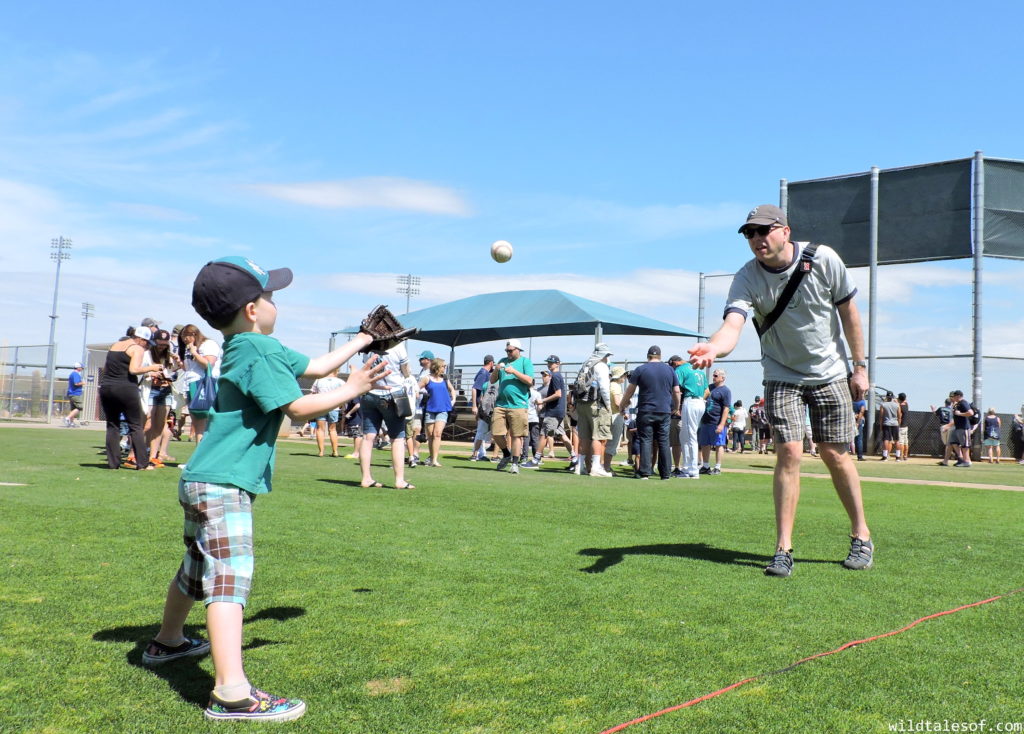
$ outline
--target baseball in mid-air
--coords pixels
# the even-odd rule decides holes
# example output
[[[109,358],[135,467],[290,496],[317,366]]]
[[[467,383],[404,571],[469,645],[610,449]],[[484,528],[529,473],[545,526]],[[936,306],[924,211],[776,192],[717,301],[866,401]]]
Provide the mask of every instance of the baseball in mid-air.
[[[490,245],[490,253],[493,260],[499,263],[504,263],[510,260],[513,254],[513,247],[508,241],[502,240],[497,240]]]

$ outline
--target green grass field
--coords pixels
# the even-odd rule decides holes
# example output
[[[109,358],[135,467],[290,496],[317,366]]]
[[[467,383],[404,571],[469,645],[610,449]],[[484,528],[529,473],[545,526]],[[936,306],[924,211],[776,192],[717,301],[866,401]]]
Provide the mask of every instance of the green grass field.
[[[902,627],[915,619],[1024,587],[1020,540],[1024,493],[877,482],[864,484],[868,516],[877,545],[876,568],[861,573],[844,570],[848,523],[829,482],[805,477],[798,517],[793,578],[771,580],[760,572],[775,539],[769,475],[728,472],[729,467],[771,468],[771,456],[728,456],[725,474],[695,482],[581,478],[564,474],[563,462],[515,477],[452,455],[443,468],[418,468],[410,474],[417,490],[360,489],[355,461],[316,457],[312,442],[280,444],[274,492],[255,503],[257,571],[246,619],[246,667],[252,682],[273,692],[307,699],[308,715],[275,730],[377,733],[598,732],[844,644]],[[208,732],[202,713],[213,677],[209,658],[148,669],[141,665],[142,642],[155,633],[167,584],[182,557],[176,469],[111,472],[102,468],[102,432],[1,428],[0,477],[0,507],[0,732]],[[1024,722],[1020,691],[1022,593],[921,624],[912,630],[769,676],[705,702],[628,728],[628,732],[882,732],[906,720]],[[1021,486],[1024,467],[977,465],[969,471],[865,461],[864,474]],[[192,631],[203,633],[204,611],[196,606]],[[191,444],[174,444],[171,452],[186,460]],[[375,477],[388,484],[391,473],[379,467]],[[811,460],[808,472],[824,472],[823,464]]]

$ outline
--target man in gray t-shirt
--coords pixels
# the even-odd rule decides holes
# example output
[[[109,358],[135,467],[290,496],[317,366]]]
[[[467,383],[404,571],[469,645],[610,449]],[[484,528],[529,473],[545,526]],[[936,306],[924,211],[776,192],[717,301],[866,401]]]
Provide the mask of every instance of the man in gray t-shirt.
[[[843,566],[856,570],[873,565],[873,546],[864,513],[859,475],[848,449],[854,435],[852,398],[859,399],[868,387],[863,335],[859,313],[853,300],[856,290],[841,258],[830,248],[821,244],[811,256],[807,243],[792,242],[785,212],[772,204],[756,206],[740,229],[755,257],[741,268],[732,282],[724,315],[724,323],[708,342],[699,343],[689,350],[693,367],[706,368],[735,349],[747,317],[751,312],[761,334],[762,361],[766,388],[766,408],[774,433],[777,459],[774,482],[777,530],[776,553],[764,573],[774,576],[789,576],[792,569],[792,534],[800,488],[800,473],[806,410],[810,410],[813,436],[851,523],[851,547]],[[788,304],[772,323],[767,323],[790,280],[799,270],[803,277]],[[847,365],[847,353],[854,359],[852,374]]]

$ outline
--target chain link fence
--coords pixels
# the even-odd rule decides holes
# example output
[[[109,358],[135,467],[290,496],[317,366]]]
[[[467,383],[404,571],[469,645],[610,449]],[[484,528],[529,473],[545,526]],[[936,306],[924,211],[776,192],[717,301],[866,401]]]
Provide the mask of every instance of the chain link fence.
[[[49,391],[47,379],[48,345],[15,345],[0,347],[0,420],[13,420],[45,421],[47,416],[47,402]],[[55,368],[53,415],[60,418],[69,411],[66,394],[66,379],[69,367]]]

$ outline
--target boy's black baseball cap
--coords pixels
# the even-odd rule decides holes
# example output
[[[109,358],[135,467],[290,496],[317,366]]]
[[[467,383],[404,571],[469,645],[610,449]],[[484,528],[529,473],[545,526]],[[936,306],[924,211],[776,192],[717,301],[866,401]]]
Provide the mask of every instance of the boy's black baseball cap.
[[[201,269],[194,282],[192,304],[197,313],[214,328],[222,328],[232,321],[240,308],[258,299],[263,292],[271,292],[285,288],[291,283],[293,275],[289,268],[266,270],[250,259],[237,256],[227,256],[209,262]]]

